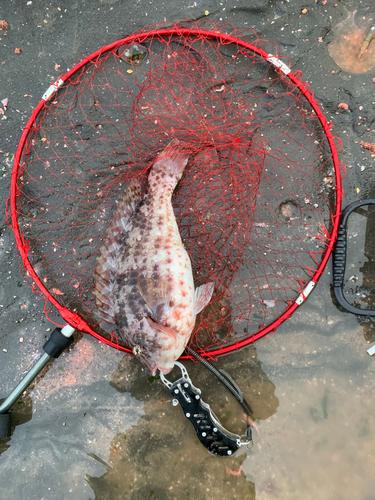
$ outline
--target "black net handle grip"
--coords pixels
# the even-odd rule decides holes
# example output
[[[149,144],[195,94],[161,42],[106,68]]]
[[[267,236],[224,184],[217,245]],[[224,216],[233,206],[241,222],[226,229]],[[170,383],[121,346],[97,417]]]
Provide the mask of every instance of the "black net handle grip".
[[[356,308],[345,299],[343,292],[345,274],[347,247],[347,222],[351,213],[358,208],[369,205],[375,205],[375,199],[369,199],[365,200],[354,202],[345,208],[341,214],[337,237],[333,253],[333,289],[337,300],[342,307],[349,312],[356,315],[367,316],[375,316],[375,310],[363,309]]]

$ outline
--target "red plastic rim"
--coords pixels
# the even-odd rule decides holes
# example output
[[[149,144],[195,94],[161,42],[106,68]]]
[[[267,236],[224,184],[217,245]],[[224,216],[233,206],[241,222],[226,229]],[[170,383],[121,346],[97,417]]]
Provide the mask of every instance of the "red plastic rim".
[[[307,84],[300,80],[302,72],[293,72],[277,58],[243,39],[221,32],[196,27],[188,28],[175,25],[170,27],[147,30],[129,36],[101,48],[85,58],[60,78],[61,82],[65,82],[87,64],[97,61],[102,55],[119,45],[134,42],[141,43],[151,36],[158,36],[162,37],[171,35],[182,36],[193,36],[219,40],[223,44],[233,43],[257,55],[273,64],[282,78],[290,81],[304,96],[312,108],[320,122],[328,142],[335,172],[335,182],[336,196],[334,212],[332,216],[332,231],[330,235],[325,235],[327,240],[325,253],[311,280],[312,283],[316,283],[321,275],[330,256],[336,238],[342,201],[341,166],[337,151],[341,145],[340,140],[331,135],[331,124],[328,123]],[[42,99],[33,112],[25,127],[18,146],[14,161],[11,188],[11,209],[12,225],[16,239],[16,243],[26,270],[36,285],[50,303],[54,305],[62,317],[67,323],[81,331],[90,334],[100,341],[125,352],[131,352],[130,350],[114,342],[103,337],[93,330],[79,315],[72,312],[52,296],[34,270],[28,258],[28,244],[21,236],[16,207],[18,193],[18,181],[20,173],[20,161],[29,132],[33,129],[38,116],[47,101]],[[215,357],[241,348],[253,342],[274,330],[293,313],[304,300],[303,291],[301,289],[301,300],[292,302],[280,317],[272,323],[251,337],[222,348],[200,353],[206,357]],[[184,356],[180,359],[190,359],[190,356]]]

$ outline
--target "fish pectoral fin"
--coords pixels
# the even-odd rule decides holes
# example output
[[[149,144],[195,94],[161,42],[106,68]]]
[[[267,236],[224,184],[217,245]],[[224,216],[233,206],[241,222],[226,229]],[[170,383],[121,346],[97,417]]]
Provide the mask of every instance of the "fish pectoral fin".
[[[169,304],[172,299],[172,292],[171,288],[168,283],[164,282],[159,279],[155,279],[150,277],[146,278],[139,278],[137,284],[138,290],[155,317],[156,317],[158,312],[158,308],[162,305],[164,305],[164,312],[166,308],[170,308]]]
[[[167,336],[174,344],[174,345],[175,350],[178,346],[178,339],[176,333],[171,329],[152,320],[151,318],[147,317],[146,319],[151,327],[155,330]]]
[[[196,288],[195,293],[195,301],[194,314],[196,315],[203,310],[210,301],[211,300],[214,289],[214,284],[213,282],[209,282]]]

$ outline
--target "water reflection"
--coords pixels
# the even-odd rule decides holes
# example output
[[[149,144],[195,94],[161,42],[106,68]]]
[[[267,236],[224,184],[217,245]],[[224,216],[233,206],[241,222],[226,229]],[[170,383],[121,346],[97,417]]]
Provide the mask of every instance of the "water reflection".
[[[31,420],[32,416],[32,400],[30,396],[25,396],[20,400],[9,410],[12,415],[12,430],[11,428],[12,435],[17,426],[24,424]],[[10,445],[11,436],[7,438],[0,439],[0,455],[8,449]],[[0,400],[0,405],[4,400],[4,398]]]
[[[22,397],[23,404],[14,406],[13,425],[16,426],[10,439],[3,441],[0,445],[0,491],[7,491],[7,500],[50,500],[70,498],[85,499],[93,498],[92,490],[85,479],[85,474],[98,475],[103,472],[103,463],[108,463],[108,446],[114,435],[124,432],[134,424],[143,412],[143,405],[126,394],[120,394],[109,386],[110,376],[123,354],[85,336],[73,349],[71,353],[65,353],[48,366],[49,369],[42,373],[38,383],[29,394],[33,401],[27,396]],[[27,366],[31,356],[23,356],[29,349],[29,343],[18,344],[23,350],[18,359],[22,367]],[[8,373],[3,369],[4,380]],[[16,333],[15,340],[20,337]],[[100,457],[101,461],[94,457]]]
[[[112,377],[111,386],[120,392],[129,392],[135,398],[144,402],[145,413],[136,424],[125,433],[117,434],[111,443],[109,460],[111,467],[100,477],[87,476],[87,480],[94,492],[96,500],[114,500],[126,497],[133,500],[149,498],[162,500],[192,498],[198,499],[237,498],[255,499],[255,484],[245,476],[242,465],[247,456],[255,453],[244,451],[237,456],[224,459],[210,455],[198,440],[193,427],[184,416],[180,407],[172,407],[170,393],[156,378],[147,376],[141,365],[133,358],[125,355]],[[275,413],[279,403],[275,393],[275,386],[263,371],[254,346],[218,360],[214,366],[224,369],[234,377],[254,412],[254,418],[260,420],[267,419]],[[243,434],[245,430],[241,408],[224,386],[199,363],[184,362],[193,383],[201,389],[203,401],[208,402],[225,427],[233,432]],[[254,440],[261,439],[254,431]],[[272,491],[273,485],[264,485]]]
[[[344,296],[349,303],[358,308],[358,311],[366,309],[375,310],[375,256],[374,252],[375,246],[375,205],[369,205],[357,209],[349,217],[347,229],[347,247],[348,249],[347,256],[344,291]],[[375,318],[367,316],[358,315],[356,319],[363,329],[365,339],[369,342],[375,341]]]
[[[339,67],[349,72],[358,74],[370,71],[375,67],[375,44],[371,43],[366,51],[360,59],[359,56],[362,46],[371,25],[371,18],[359,18],[357,26],[355,19],[356,10],[352,12],[348,12],[346,19],[336,25],[334,29],[335,33],[335,37],[328,47],[329,54]]]
[[[363,289],[366,295],[365,300],[367,303],[367,307],[371,309],[375,309],[375,205],[369,205],[367,211],[367,220],[365,241],[364,250],[364,254],[367,260],[360,269],[362,276]],[[358,317],[358,322],[362,327],[366,341],[371,342],[375,342],[375,319],[370,317],[365,318],[361,317]]]

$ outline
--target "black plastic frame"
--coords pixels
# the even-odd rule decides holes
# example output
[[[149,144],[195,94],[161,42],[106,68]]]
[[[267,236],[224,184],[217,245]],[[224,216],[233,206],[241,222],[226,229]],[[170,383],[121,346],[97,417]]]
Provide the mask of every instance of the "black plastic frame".
[[[340,305],[347,311],[353,314],[363,316],[371,316],[375,317],[375,310],[369,309],[359,309],[350,304],[345,298],[343,292],[346,265],[347,245],[347,223],[351,213],[358,208],[369,205],[375,205],[375,199],[368,199],[354,202],[344,209],[341,214],[337,237],[333,252],[333,282],[332,284],[335,296]]]

